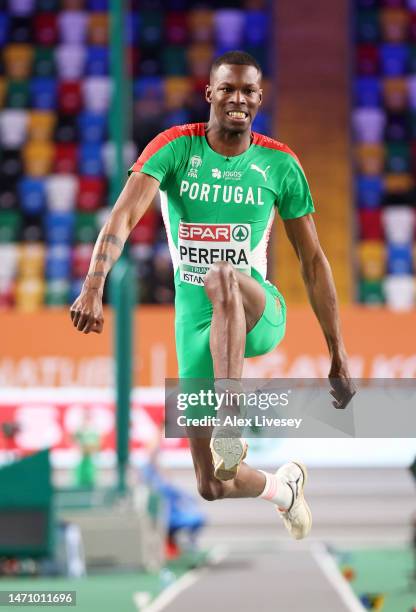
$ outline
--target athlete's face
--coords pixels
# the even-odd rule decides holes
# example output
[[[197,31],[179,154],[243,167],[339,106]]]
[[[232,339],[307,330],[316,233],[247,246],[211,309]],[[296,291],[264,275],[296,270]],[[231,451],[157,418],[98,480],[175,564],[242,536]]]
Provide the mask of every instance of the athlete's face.
[[[206,88],[206,100],[211,106],[211,117],[213,112],[220,127],[233,132],[243,132],[250,129],[262,100],[261,75],[254,66],[235,65],[223,64],[216,69],[211,76],[210,83]]]

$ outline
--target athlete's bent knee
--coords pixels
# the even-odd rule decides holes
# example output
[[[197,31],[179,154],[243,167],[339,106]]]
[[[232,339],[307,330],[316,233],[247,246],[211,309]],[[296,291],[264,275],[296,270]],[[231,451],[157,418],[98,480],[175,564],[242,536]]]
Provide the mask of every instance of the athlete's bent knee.
[[[202,498],[208,501],[214,501],[222,498],[224,494],[223,489],[222,483],[216,479],[208,480],[198,481],[198,492]]]
[[[220,261],[215,263],[206,274],[204,280],[204,286],[207,294],[211,301],[215,300],[226,301],[231,296],[233,289],[238,290],[238,284],[234,269],[232,265],[225,261]]]

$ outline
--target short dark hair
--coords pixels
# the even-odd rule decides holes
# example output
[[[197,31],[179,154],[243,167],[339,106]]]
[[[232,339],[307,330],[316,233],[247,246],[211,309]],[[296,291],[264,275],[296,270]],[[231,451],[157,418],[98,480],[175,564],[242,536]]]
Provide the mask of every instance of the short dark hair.
[[[233,65],[243,65],[252,66],[256,68],[261,76],[262,72],[260,65],[254,57],[248,53],[240,50],[233,51],[229,51],[221,55],[215,59],[211,67],[211,75],[222,65],[226,64]]]

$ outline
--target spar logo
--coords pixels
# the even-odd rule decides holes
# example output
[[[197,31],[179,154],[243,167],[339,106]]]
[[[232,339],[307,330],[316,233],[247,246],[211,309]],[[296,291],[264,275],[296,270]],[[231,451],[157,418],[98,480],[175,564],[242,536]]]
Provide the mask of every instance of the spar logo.
[[[231,230],[230,225],[219,225],[193,224],[181,223],[179,226],[179,238],[181,239],[193,241],[208,241],[230,242],[231,238]],[[248,230],[242,226],[237,226],[234,230],[238,227],[245,229],[248,235]]]
[[[188,177],[194,178],[198,178],[198,170],[202,165],[202,159],[199,155],[196,155],[192,156],[189,163],[190,167],[188,171]]]
[[[233,239],[239,242],[245,241],[248,237],[249,232],[248,231],[247,227],[243,225],[238,225],[234,227],[232,231],[232,235]]]

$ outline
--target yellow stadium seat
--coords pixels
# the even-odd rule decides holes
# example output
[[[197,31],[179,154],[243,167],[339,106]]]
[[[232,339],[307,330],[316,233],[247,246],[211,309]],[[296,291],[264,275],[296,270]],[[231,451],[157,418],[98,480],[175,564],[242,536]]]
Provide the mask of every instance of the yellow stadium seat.
[[[0,76],[0,108],[4,107],[5,98],[7,90],[7,82],[5,78]]]
[[[409,11],[402,9],[386,8],[380,12],[380,22],[383,40],[390,43],[397,43],[405,41],[407,38],[408,30],[410,22],[410,15]]]
[[[379,175],[383,173],[385,160],[385,150],[382,144],[361,144],[356,147],[356,159],[358,168],[361,173],[367,175]]]
[[[41,308],[44,301],[45,285],[44,280],[33,278],[19,280],[16,284],[16,306],[18,310],[26,312],[32,312]]]
[[[53,133],[56,122],[56,115],[54,112],[46,111],[32,111],[29,115],[28,129],[29,139],[32,140],[53,140]]]
[[[385,107],[390,111],[395,112],[400,112],[407,109],[408,101],[408,84],[406,78],[398,77],[393,77],[383,79],[383,94]]]
[[[5,47],[3,54],[6,74],[13,79],[19,80],[28,78],[30,76],[33,57],[33,47],[25,44],[11,44]]]
[[[170,77],[165,79],[165,93],[166,105],[169,110],[174,109],[181,108],[192,93],[192,83],[189,77]]]
[[[108,14],[106,13],[96,12],[98,13],[91,13],[89,18],[88,27],[88,40],[91,45],[108,45],[108,28],[109,30]]]
[[[413,188],[415,183],[413,176],[409,173],[389,173],[384,176],[385,186],[387,193],[405,193],[409,191]]]
[[[45,245],[42,243],[22,243],[19,255],[19,273],[20,279],[37,278],[42,279],[44,274],[45,258]]]
[[[382,279],[385,273],[385,265],[386,257],[385,246],[382,241],[375,241],[369,240],[367,241],[362,241],[358,246],[358,255],[360,271],[363,278],[367,280],[378,280]]]
[[[192,38],[196,42],[211,42],[213,38],[213,12],[208,9],[200,8],[202,9],[195,9],[190,11],[189,16],[189,28]]]
[[[52,142],[32,141],[26,144],[23,149],[23,158],[25,173],[31,176],[45,176],[51,172],[54,155],[54,147]]]
[[[190,45],[187,52],[188,61],[190,68],[191,75],[197,78],[206,78],[209,74],[214,55],[214,49],[212,45],[208,43],[199,43]]]

